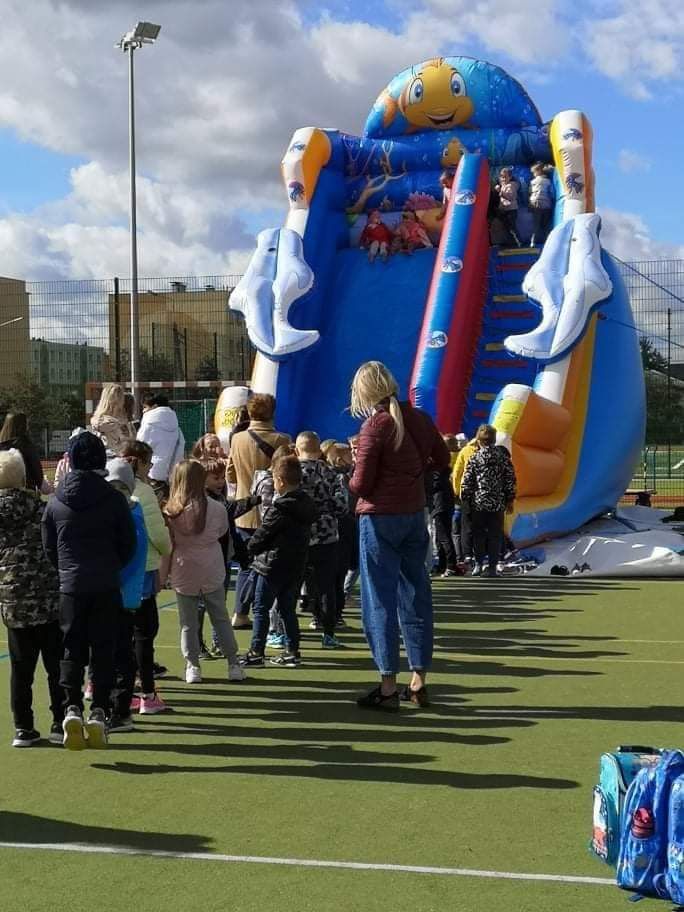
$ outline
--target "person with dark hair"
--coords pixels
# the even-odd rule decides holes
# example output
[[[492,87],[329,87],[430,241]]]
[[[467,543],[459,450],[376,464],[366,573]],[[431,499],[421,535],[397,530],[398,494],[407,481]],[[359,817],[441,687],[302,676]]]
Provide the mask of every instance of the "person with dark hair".
[[[276,448],[292,443],[288,435],[280,433],[274,429],[275,397],[267,394],[255,394],[247,402],[250,423],[246,430],[235,433],[232,438],[226,472],[227,483],[236,485],[235,497],[240,500],[250,495],[256,471],[269,468]],[[256,579],[247,562],[241,564],[236,580],[234,624],[235,629],[250,628],[249,612],[253,598]],[[245,546],[260,524],[259,510],[253,509],[236,520],[236,533]]]
[[[476,439],[479,448],[468,461],[461,486],[461,501],[469,504],[472,518],[475,558],[472,575],[482,575],[484,558],[488,555],[487,577],[497,577],[497,564],[500,560],[503,540],[505,512],[512,512],[516,491],[516,481],[514,467],[508,451],[503,446],[496,446],[496,429],[490,425],[483,424],[478,428]]]
[[[263,666],[270,611],[277,599],[279,613],[283,620],[287,645],[282,654],[270,660],[272,665],[284,667],[296,667],[302,662],[299,649],[300,635],[296,609],[296,604],[305,569],[310,531],[317,514],[315,503],[302,489],[302,469],[296,456],[285,456],[274,462],[272,469],[274,487],[277,497],[265,514],[262,525],[254,532],[247,545],[253,564],[256,581],[254,603],[254,627],[251,645],[241,662],[246,666]]]
[[[100,748],[107,746],[105,722],[110,710],[110,695],[114,682],[114,659],[119,613],[121,609],[120,574],[133,558],[137,545],[136,529],[125,499],[105,481],[106,452],[104,443],[94,434],[85,431],[72,440],[68,451],[70,470],[49,501],[42,520],[43,547],[52,564],[58,568],[60,584],[60,624],[64,638],[64,656],[62,660],[60,683],[65,693],[64,746],[78,751],[86,746]],[[83,722],[83,675],[90,656],[93,684],[93,700],[85,737]]]
[[[176,414],[169,406],[169,400],[165,394],[145,394],[141,423],[136,438],[150,445],[153,451],[152,463],[149,473],[149,482],[161,503],[168,498],[170,477],[175,466],[185,458],[185,438],[180,428]]]
[[[37,449],[28,432],[28,418],[23,412],[9,412],[6,416],[0,434],[0,451],[7,451],[11,449],[17,449],[22,456],[26,470],[26,487],[31,490],[41,491],[44,481],[44,475]]]

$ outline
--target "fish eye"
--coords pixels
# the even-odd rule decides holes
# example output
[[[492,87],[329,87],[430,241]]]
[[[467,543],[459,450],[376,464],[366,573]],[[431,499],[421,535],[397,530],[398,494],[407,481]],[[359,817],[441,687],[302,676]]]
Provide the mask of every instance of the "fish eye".
[[[408,100],[409,105],[418,103],[423,99],[424,89],[423,80],[419,77],[414,79],[409,91]]]
[[[451,77],[450,86],[453,96],[466,95],[464,80],[458,72],[454,71]]]

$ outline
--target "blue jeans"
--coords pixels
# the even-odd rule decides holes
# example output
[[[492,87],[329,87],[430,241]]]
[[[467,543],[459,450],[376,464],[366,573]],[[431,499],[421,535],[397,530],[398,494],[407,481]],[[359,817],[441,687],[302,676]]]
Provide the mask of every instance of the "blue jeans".
[[[249,567],[244,570],[241,566],[237,574],[235,586],[235,613],[242,616],[247,617],[254,599],[254,590],[256,581],[256,577],[253,571]],[[247,544],[253,535],[255,530],[237,527],[236,532],[246,547]]]
[[[433,617],[431,585],[425,562],[425,557],[429,538],[423,510],[412,514],[390,515],[365,514],[360,517],[360,559],[362,614],[364,630],[376,665],[382,675],[396,675],[399,670],[399,628],[402,633],[409,666],[413,670],[425,671],[430,667],[433,648]]]
[[[288,644],[289,650],[296,654],[299,650],[300,634],[298,621],[296,613],[296,605],[300,587],[299,580],[289,583],[278,589],[271,585],[265,577],[255,573],[256,580],[254,593],[253,614],[253,628],[251,646],[251,650],[259,655],[263,655],[270,624],[270,611],[277,598],[278,604],[278,611],[283,623]]]

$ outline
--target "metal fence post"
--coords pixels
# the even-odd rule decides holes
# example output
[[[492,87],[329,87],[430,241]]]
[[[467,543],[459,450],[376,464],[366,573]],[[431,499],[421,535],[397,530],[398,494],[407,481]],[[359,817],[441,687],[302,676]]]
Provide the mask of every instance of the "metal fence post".
[[[114,277],[114,306],[115,360],[115,380],[120,383],[122,374],[121,365],[121,349],[120,326],[120,286],[118,277]]]

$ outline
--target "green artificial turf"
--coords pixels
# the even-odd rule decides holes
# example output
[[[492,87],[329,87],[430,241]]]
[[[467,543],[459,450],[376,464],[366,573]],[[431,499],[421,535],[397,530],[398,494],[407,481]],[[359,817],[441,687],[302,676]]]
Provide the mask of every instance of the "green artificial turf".
[[[179,851],[454,867],[502,871],[611,877],[611,871],[586,852],[591,825],[591,793],[601,752],[631,742],[683,747],[681,687],[684,636],[680,582],[650,581],[483,579],[435,583],[436,649],[430,710],[403,707],[395,718],[357,711],[353,698],[375,679],[354,607],[344,652],[323,652],[308,630],[303,643],[305,665],[299,669],[254,668],[244,684],[226,684],[224,662],[204,662],[204,684],[192,687],[181,682],[182,661],[177,648],[177,620],[172,606],[163,611],[158,656],[175,676],[161,684],[173,714],[141,718],[135,733],[112,736],[108,751],[73,754],[54,747],[12,750],[6,660],[2,661],[0,841],[84,843]],[[299,912],[338,910],[475,910],[625,910],[626,895],[612,887],[182,860],[1,849],[0,909],[55,912],[153,910],[295,909]],[[42,676],[36,689],[37,722],[46,734],[49,726]],[[667,906],[647,900],[638,907],[644,911]]]

